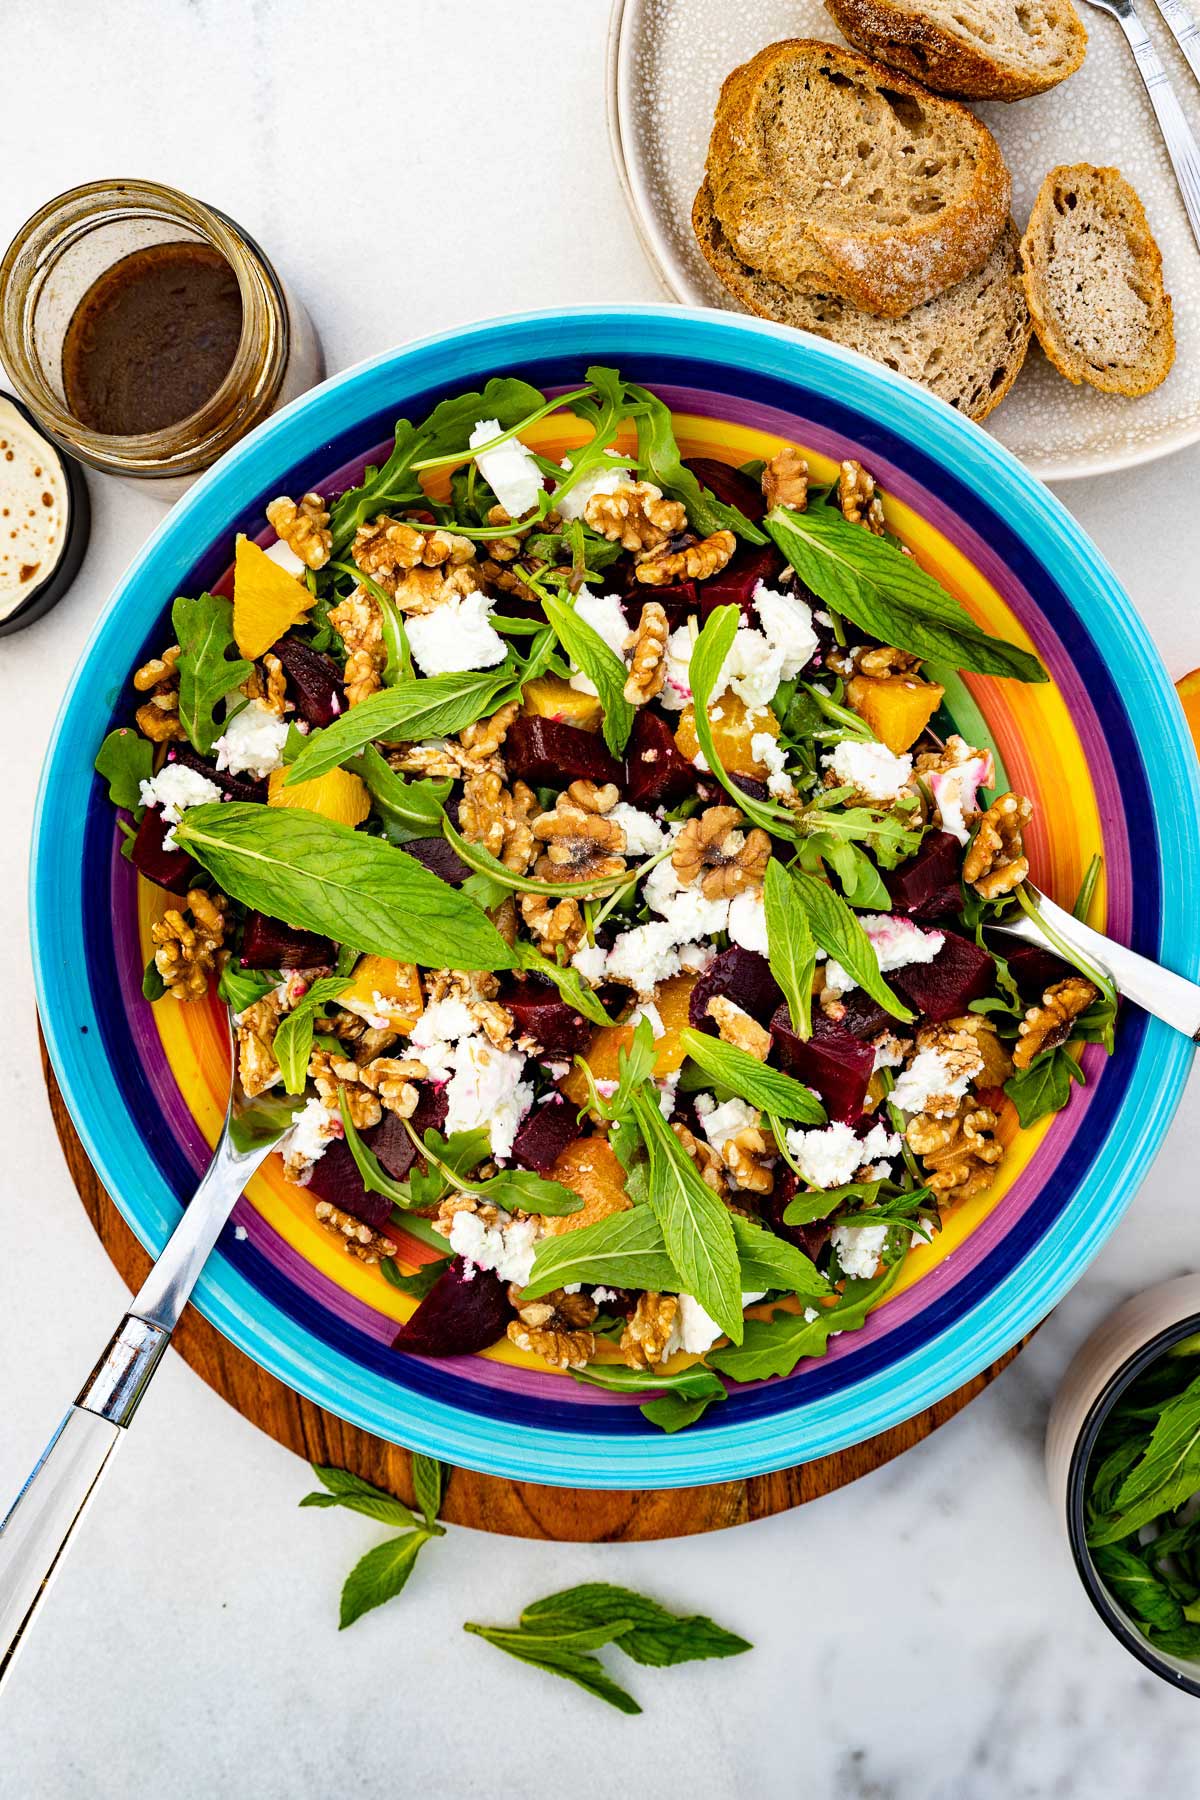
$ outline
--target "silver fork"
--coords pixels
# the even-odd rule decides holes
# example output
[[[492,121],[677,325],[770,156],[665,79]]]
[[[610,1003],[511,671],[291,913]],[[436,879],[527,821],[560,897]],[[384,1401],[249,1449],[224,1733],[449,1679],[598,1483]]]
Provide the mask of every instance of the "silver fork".
[[[1025,893],[1049,930],[1044,932],[1027,914],[1009,923],[989,925],[987,929],[1043,948],[1052,948],[1055,937],[1107,977],[1123,996],[1195,1041],[1200,1040],[1200,986],[1102,935],[1053,902],[1030,882],[1025,883]]]
[[[1181,0],[1157,0],[1158,9],[1197,79],[1200,80],[1200,26]]]
[[[291,1124],[290,1115],[281,1118],[277,1131],[269,1121],[254,1135],[238,1129],[248,1104],[237,1076],[230,1016],[231,1084],[223,1130],[208,1170],[125,1316],[0,1526],[0,1686],[8,1674],[42,1599],[165,1351],[205,1263],[246,1184]]]
[[[1087,0],[1088,4],[1117,18],[1133,51],[1137,65],[1157,117],[1198,248],[1200,244],[1200,149],[1162,62],[1132,0]],[[1162,10],[1197,75],[1196,44],[1184,41],[1168,9],[1173,6],[1195,34],[1196,26],[1179,0],[1166,0]]]

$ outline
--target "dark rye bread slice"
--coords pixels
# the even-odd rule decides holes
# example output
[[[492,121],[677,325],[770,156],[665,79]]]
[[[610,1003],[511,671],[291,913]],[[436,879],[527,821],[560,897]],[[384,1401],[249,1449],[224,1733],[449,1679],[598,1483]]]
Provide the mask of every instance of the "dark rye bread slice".
[[[918,382],[973,420],[983,420],[1008,393],[1024,361],[1032,333],[1022,282],[1017,230],[1011,220],[983,269],[899,319],[882,318],[863,313],[843,299],[772,281],[738,259],[715,217],[706,183],[702,185],[692,210],[693,227],[702,252],[724,286],[744,306],[756,314],[829,339],[880,362]]]
[[[1068,0],[921,0],[824,0],[829,14],[850,43],[939,93],[960,98],[1011,101],[1041,93],[1061,82],[1083,63],[1088,33]]]
[[[1163,382],[1174,361],[1175,343],[1171,300],[1163,288],[1162,259],[1137,193],[1115,168],[1082,164],[1057,167],[1047,175],[1036,199],[1021,245],[1025,288],[1035,331],[1050,361],[1073,383],[1085,382],[1102,391],[1138,397]]]
[[[867,312],[900,316],[983,266],[1008,221],[1011,180],[993,136],[965,107],[932,94],[904,76],[853,51],[809,40],[788,40],[768,46],[726,79],[718,101],[706,169],[716,216],[740,259],[774,280],[808,285],[843,296]]]

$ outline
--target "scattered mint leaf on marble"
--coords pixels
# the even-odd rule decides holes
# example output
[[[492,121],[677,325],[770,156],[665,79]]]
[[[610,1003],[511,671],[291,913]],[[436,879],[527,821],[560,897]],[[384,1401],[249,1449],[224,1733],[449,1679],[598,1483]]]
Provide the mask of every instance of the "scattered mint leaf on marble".
[[[587,1583],[544,1598],[521,1611],[521,1628],[537,1634],[600,1626],[616,1616],[632,1621],[632,1628],[613,1639],[617,1649],[644,1666],[667,1667],[694,1660],[737,1655],[753,1648],[749,1642],[700,1615],[680,1616],[638,1592],[606,1583]]]

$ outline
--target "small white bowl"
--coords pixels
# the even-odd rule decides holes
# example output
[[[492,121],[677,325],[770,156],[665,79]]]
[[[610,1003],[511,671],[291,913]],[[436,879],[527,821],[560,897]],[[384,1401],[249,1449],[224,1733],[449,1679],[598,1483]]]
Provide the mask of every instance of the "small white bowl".
[[[1047,1425],[1045,1454],[1052,1505],[1064,1529],[1084,1588],[1095,1609],[1117,1639],[1147,1667],[1179,1689],[1200,1697],[1200,1659],[1183,1659],[1155,1649],[1102,1582],[1095,1569],[1085,1539],[1084,1483],[1096,1440],[1113,1406],[1131,1383],[1178,1342],[1200,1331],[1200,1275],[1188,1275],[1160,1284],[1127,1301],[1096,1329],[1072,1360],[1054,1401]]]

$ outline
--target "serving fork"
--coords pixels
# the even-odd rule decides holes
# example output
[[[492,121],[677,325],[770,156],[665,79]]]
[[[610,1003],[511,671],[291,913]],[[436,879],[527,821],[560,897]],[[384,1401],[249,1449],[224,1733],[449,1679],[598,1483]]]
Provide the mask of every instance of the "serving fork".
[[[259,1110],[253,1131],[246,1118],[248,1102],[238,1077],[230,1011],[231,1082],[222,1133],[206,1173],[146,1279],[0,1527],[0,1686],[12,1667],[19,1648],[91,1500],[161,1360],[206,1261],[246,1184],[292,1123],[290,1113],[280,1107],[278,1121]]]
[[[1088,4],[1116,18],[1128,40],[1155,113],[1170,158],[1198,248],[1200,244],[1200,149],[1166,70],[1132,0],[1087,0]],[[1160,10],[1194,72],[1200,79],[1200,31],[1182,0],[1159,0]]]

